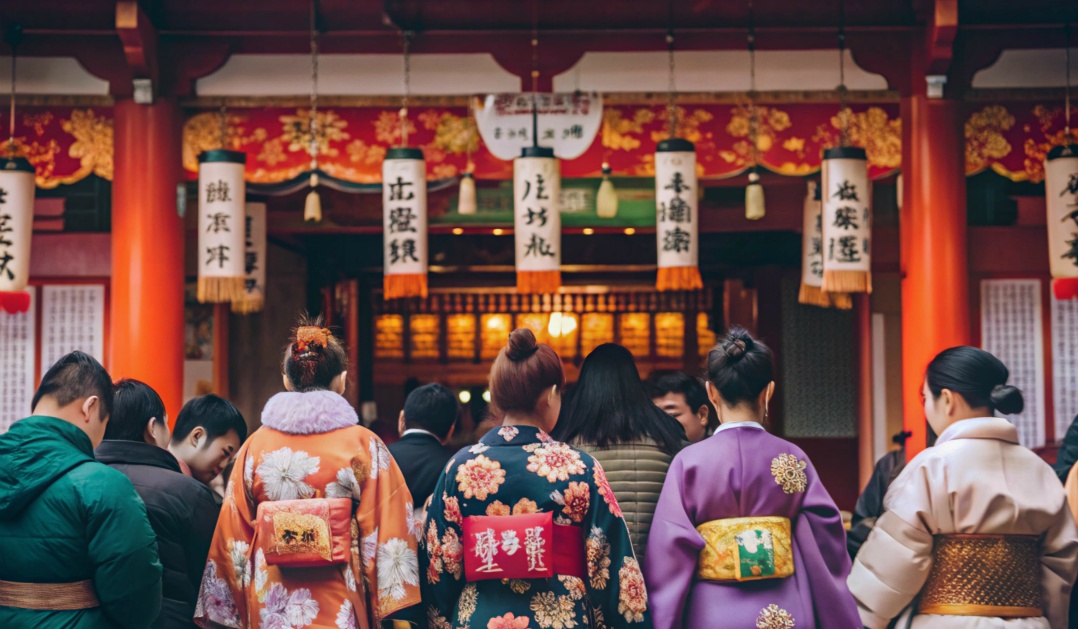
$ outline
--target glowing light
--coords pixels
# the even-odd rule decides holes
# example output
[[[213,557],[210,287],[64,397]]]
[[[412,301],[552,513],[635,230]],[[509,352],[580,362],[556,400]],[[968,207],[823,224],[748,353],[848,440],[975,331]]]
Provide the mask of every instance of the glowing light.
[[[550,316],[547,331],[551,338],[558,338],[571,335],[578,327],[576,317],[571,314],[558,312],[553,312]]]
[[[498,236],[500,236],[504,234],[504,230],[500,228],[496,228],[492,230],[493,235]]]
[[[468,404],[471,400],[471,395],[470,391],[466,390],[460,390],[458,397],[462,404]]]
[[[482,398],[485,402],[490,403],[491,401],[491,394],[489,390],[490,389],[483,391]]]
[[[583,234],[586,235],[590,235],[594,234],[594,229],[590,228],[584,228],[583,230]]]
[[[463,234],[463,229],[458,227],[452,229],[452,233],[455,235],[459,235]]]
[[[625,235],[634,235],[636,232],[635,228],[629,227],[624,230]]]

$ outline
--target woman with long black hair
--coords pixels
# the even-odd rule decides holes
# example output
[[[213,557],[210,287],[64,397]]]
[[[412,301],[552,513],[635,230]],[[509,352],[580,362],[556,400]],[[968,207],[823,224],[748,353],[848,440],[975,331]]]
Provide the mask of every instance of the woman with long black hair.
[[[553,436],[558,440],[573,444],[592,455],[602,465],[622,511],[637,557],[643,559],[654,510],[669,466],[675,454],[687,443],[683,429],[679,423],[652,403],[641,381],[632,353],[621,345],[609,343],[599,346],[586,357],[571,398],[564,406]]]

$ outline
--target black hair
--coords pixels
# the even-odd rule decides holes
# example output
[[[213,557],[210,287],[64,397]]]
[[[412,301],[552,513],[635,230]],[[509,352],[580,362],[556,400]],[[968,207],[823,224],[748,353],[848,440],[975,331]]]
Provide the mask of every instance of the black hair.
[[[429,431],[444,440],[458,420],[460,413],[460,407],[456,398],[450,390],[440,384],[432,383],[414,389],[407,397],[404,406],[404,416],[406,428],[417,428]]]
[[[44,397],[52,397],[58,406],[63,407],[82,398],[97,396],[100,403],[100,418],[104,419],[111,416],[114,396],[112,381],[108,373],[100,363],[90,355],[80,351],[73,351],[63,357],[48,369],[32,399],[31,410],[35,409]]]
[[[1009,377],[1009,370],[997,357],[981,349],[968,346],[958,346],[941,351],[929,364],[925,376],[928,387],[934,398],[938,398],[943,390],[947,389],[962,396],[972,409],[985,408],[1005,414],[1018,414],[1024,409],[1024,402],[1021,390],[1006,384]]]
[[[621,345],[607,343],[599,346],[585,358],[569,404],[564,404],[553,435],[558,440],[592,445],[602,448],[619,443],[627,443],[650,437],[664,452],[674,455],[681,449],[687,439],[680,423],[654,405],[641,380],[632,353]]]
[[[189,435],[197,427],[201,427],[205,430],[209,443],[231,431],[235,431],[241,444],[246,440],[248,430],[247,425],[242,415],[232,403],[214,394],[208,394],[191,399],[185,404],[177,416],[172,435],[172,443],[179,443]]]
[[[294,391],[301,392],[329,389],[334,379],[348,368],[347,354],[342,343],[329,329],[323,327],[323,320],[321,316],[312,318],[305,314],[300,317],[283,357],[282,370],[291,384]]]
[[[114,405],[111,418],[106,427],[104,438],[108,440],[118,440],[143,442],[147,423],[153,417],[159,422],[166,423],[166,412],[162,399],[151,387],[140,381],[133,379],[122,379],[114,385]]]
[[[734,406],[744,402],[755,408],[760,394],[774,379],[773,375],[774,369],[772,352],[764,343],[753,338],[743,327],[732,327],[728,331],[724,339],[709,352],[707,360],[707,378],[726,404]]]
[[[708,399],[705,387],[700,379],[676,370],[654,370],[649,376],[645,384],[649,396],[653,399],[663,397],[669,394],[681,394],[694,414],[698,412],[701,406],[706,406],[708,410],[708,426],[712,428],[717,427],[719,423],[717,415]]]

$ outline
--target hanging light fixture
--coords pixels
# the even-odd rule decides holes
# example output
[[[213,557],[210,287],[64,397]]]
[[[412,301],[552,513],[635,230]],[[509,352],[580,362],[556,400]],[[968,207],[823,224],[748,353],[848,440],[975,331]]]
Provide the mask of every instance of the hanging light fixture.
[[[1070,71],[1070,25],[1066,24],[1065,40],[1065,69],[1066,75],[1064,109],[1065,128],[1062,144],[1053,148],[1048,152],[1045,164],[1045,184],[1049,246],[1050,272],[1053,279],[1053,292],[1056,298],[1062,300],[1078,298],[1078,145],[1074,141],[1071,130]]]
[[[267,248],[266,231],[266,203],[246,203],[245,208],[245,250],[244,269],[245,273],[243,297],[232,302],[231,309],[233,313],[245,315],[263,311],[265,296]]]
[[[399,117],[400,123],[400,146],[389,149],[383,162],[382,172],[384,244],[384,266],[383,293],[386,300],[411,297],[426,297],[428,293],[427,199],[426,168],[422,149],[408,146],[408,110],[410,95],[410,40],[412,33],[406,31],[403,35],[404,89]]]
[[[473,172],[474,166],[472,159],[472,140],[470,137],[466,144],[466,162],[465,171],[461,177],[459,189],[458,206],[457,210],[459,214],[466,215],[476,214],[477,208],[477,196],[476,185]],[[468,109],[470,122],[473,114],[473,102],[470,100]],[[479,133],[476,129],[475,133]]]
[[[840,146],[824,150],[821,168],[823,206],[822,221],[824,252],[822,289],[826,292],[839,293],[872,293],[871,268],[871,185],[868,175],[866,150],[849,144],[849,113],[846,101],[847,91],[844,79],[844,62],[845,44],[843,4],[840,0],[839,55],[840,82],[838,89],[840,104]]]
[[[750,139],[752,143],[753,161],[752,168],[748,176],[749,183],[746,188],[745,205],[746,219],[751,220],[759,220],[765,216],[764,190],[760,182],[759,167],[759,121],[756,103],[755,32],[753,1],[748,2],[749,12],[749,21],[748,46],[750,58],[750,90],[749,94],[750,118]]]
[[[305,201],[304,220],[310,222],[322,222],[322,210],[320,197],[317,188],[319,184],[318,167],[318,138],[317,115],[318,81],[318,45],[317,12],[317,0],[312,0],[310,7],[310,39],[311,61],[311,89],[309,119],[310,140],[308,149],[310,160],[310,176],[309,180],[310,190]]]
[[[698,212],[700,196],[696,167],[695,145],[688,140],[677,137],[677,119],[673,19],[672,3],[668,3],[671,27],[667,34],[668,54],[668,138],[658,143],[655,156],[656,223],[657,269],[656,287],[658,291],[696,290],[704,287],[698,266]]]
[[[30,293],[26,291],[30,270],[30,258],[35,190],[35,170],[27,159],[17,155],[15,132],[17,47],[23,37],[20,25],[9,26],[5,39],[12,51],[10,93],[9,140],[7,144],[5,157],[0,158],[0,311],[12,314],[27,312],[31,303]]]
[[[201,303],[241,302],[245,300],[246,261],[247,256],[245,168],[246,153],[227,149],[227,111],[222,107],[220,114],[220,148],[203,152],[198,156],[199,170],[198,265],[197,298]]]
[[[596,201],[597,217],[605,219],[613,218],[617,215],[618,207],[618,197],[613,183],[610,178],[611,170],[607,155],[608,149],[606,144],[607,132],[607,123],[604,116],[601,132],[601,141],[603,152],[603,161],[601,166],[602,178],[597,194]]]
[[[852,309],[852,299],[847,293],[830,293],[822,291],[823,269],[822,202],[821,197],[820,182],[809,179],[803,209],[802,278],[798,300],[801,304],[842,309]]]

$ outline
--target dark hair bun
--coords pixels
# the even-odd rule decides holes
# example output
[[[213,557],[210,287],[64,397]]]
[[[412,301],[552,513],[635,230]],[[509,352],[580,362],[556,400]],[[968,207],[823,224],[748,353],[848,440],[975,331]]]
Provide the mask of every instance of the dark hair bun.
[[[506,348],[506,355],[511,361],[518,362],[525,360],[535,354],[539,347],[534,334],[529,328],[518,328],[510,334]]]
[[[722,348],[731,363],[737,362],[749,351],[753,349],[754,345],[754,341],[750,335],[744,329],[736,328],[731,331],[723,342]]]
[[[1007,415],[1021,413],[1024,408],[1024,399],[1020,390],[1013,386],[1004,384],[999,384],[993,388],[990,395],[990,399],[993,407],[1001,413]]]

